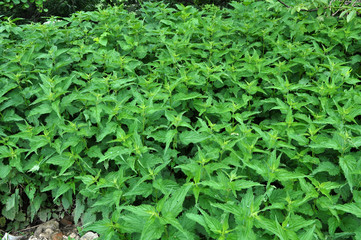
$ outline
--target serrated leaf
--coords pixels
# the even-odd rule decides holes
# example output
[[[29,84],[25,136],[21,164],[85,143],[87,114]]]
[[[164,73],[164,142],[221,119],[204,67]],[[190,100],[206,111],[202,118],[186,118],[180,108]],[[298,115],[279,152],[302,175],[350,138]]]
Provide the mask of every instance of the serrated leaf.
[[[173,96],[173,100],[176,101],[182,101],[198,98],[206,98],[206,97],[199,93],[195,92],[190,92],[192,93],[186,93],[188,94],[182,93],[178,93]]]
[[[53,111],[52,106],[48,103],[44,103],[40,105],[31,110],[29,114],[28,113],[28,118],[32,116],[40,116],[44,114],[47,114]]]
[[[80,179],[87,187],[92,184],[96,182],[96,178],[95,180],[94,176],[89,175],[85,175],[83,176],[76,176],[75,179]]]
[[[356,14],[356,10],[352,10],[352,11],[348,13],[347,18],[347,22],[349,22],[353,20],[355,18]]]
[[[59,175],[61,175],[69,168],[74,164],[75,160],[73,157],[69,156],[67,156],[63,154],[64,155],[57,155],[48,159],[46,162],[49,164],[51,164],[61,166],[61,171],[60,169]]]
[[[54,197],[54,201],[56,201],[56,199],[57,199],[62,195],[68,191],[68,190],[71,189],[70,185],[65,183],[64,183],[62,184],[61,184],[59,188],[58,188]]]
[[[206,222],[203,216],[198,214],[188,213],[187,212],[186,217],[189,218],[191,220],[196,222],[205,228],[206,231],[209,232],[209,230],[207,226]]]
[[[361,218],[361,206],[357,203],[347,203],[349,204],[340,205],[330,206],[330,208],[340,210],[354,215],[359,218]]]
[[[16,206],[15,203],[16,205],[16,194],[12,194],[11,196],[7,198],[5,210],[8,211]]]
[[[221,231],[222,231],[222,224],[220,223],[220,219],[213,217],[208,214],[203,210],[199,208],[199,210],[204,218],[204,220],[207,226],[212,232],[217,233]]]
[[[10,167],[12,166],[7,165],[3,165],[0,161],[0,179],[6,179],[6,178],[10,172],[12,168]]]
[[[77,224],[82,214],[84,213],[85,207],[84,203],[77,198],[76,200],[74,212],[74,223]]]
[[[178,135],[180,140],[183,144],[187,145],[191,143],[199,143],[209,138],[210,137],[205,134],[201,133],[198,133],[194,131],[184,131]]]
[[[330,234],[334,234],[337,228],[340,225],[338,220],[336,220],[338,219],[334,217],[330,217],[327,222],[328,222],[328,226],[329,232]]]
[[[137,56],[139,59],[143,59],[147,54],[147,50],[148,50],[145,46],[141,45],[142,46],[138,46],[136,49],[136,52]]]
[[[172,196],[167,200],[165,202],[161,211],[161,212],[164,216],[168,216],[177,217],[182,210],[183,208],[183,203],[186,196],[188,192],[191,187],[191,185],[184,185],[178,190],[172,193]]]
[[[350,187],[351,193],[353,190],[354,182],[352,174],[356,166],[356,162],[355,158],[351,155],[347,155],[343,157],[340,157],[339,162],[340,166],[344,173],[347,181]]]
[[[3,116],[2,121],[7,122],[21,121],[24,120],[23,118],[16,114],[14,109],[12,109],[5,111],[5,112]]]
[[[153,216],[156,212],[154,207],[150,205],[143,204],[139,206],[125,206],[121,207],[121,208],[131,212],[139,216],[148,217]]]
[[[32,200],[31,209],[31,219],[33,220],[35,216],[38,212],[41,206],[41,205],[44,201],[44,200],[41,196],[37,195],[39,196],[34,196],[36,197]]]
[[[101,129],[99,129],[99,133],[96,137],[96,141],[99,142],[103,140],[106,136],[112,133],[115,133],[117,129],[117,125],[119,125],[115,122],[109,122],[111,123],[107,123],[105,127]]]
[[[278,169],[278,171],[276,171],[276,178],[281,181],[285,181],[293,179],[297,179],[306,177],[307,176],[301,173],[295,172],[291,172],[284,169]]]
[[[175,129],[170,129],[172,130],[168,130],[165,136],[165,140],[166,146],[164,152],[165,155],[170,145],[173,140],[173,139],[176,135],[178,131]]]
[[[320,172],[328,172],[331,176],[335,176],[339,174],[340,170],[339,167],[332,163],[332,162],[325,161],[320,163],[319,164],[316,169],[312,172],[312,174],[316,174]]]
[[[31,150],[28,154],[32,152],[36,152],[39,148],[43,147],[48,144],[48,140],[45,137],[41,136],[37,136],[33,137],[30,141],[30,146]]]
[[[166,222],[174,227],[181,233],[183,238],[186,239],[193,239],[191,235],[190,235],[188,231],[186,231],[177,219],[169,216],[170,217],[163,217],[163,218]]]
[[[5,94],[13,89],[14,89],[19,86],[17,85],[19,84],[12,83],[8,83],[6,84],[0,88],[0,97],[4,96]]]
[[[300,240],[313,240],[314,238],[314,233],[316,225],[313,225],[312,228],[310,228],[304,233],[300,236]]]
[[[159,239],[162,235],[164,231],[164,227],[159,221],[157,218],[151,218],[147,220],[142,231],[140,239],[143,240],[148,240]]]
[[[97,221],[84,228],[83,231],[93,231],[98,233],[102,235],[106,235],[109,232],[113,230],[112,228],[113,224],[110,219],[105,219],[103,220]]]
[[[279,237],[282,240],[287,240],[289,239],[285,231],[280,225],[277,221],[273,221],[262,216],[257,216],[256,219],[258,223],[259,227],[271,232],[272,233]]]

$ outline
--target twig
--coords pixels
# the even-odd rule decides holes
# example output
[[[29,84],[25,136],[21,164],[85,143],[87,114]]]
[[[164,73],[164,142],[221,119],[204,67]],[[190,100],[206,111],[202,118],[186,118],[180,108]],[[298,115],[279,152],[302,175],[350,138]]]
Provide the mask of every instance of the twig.
[[[304,11],[311,12],[319,10],[317,9],[300,9],[300,11]],[[287,8],[291,8],[292,7],[286,4],[280,0],[276,0]]]
[[[35,226],[27,227],[27,228],[15,231],[15,233],[23,232],[29,230],[34,229],[32,228],[36,228],[43,224],[44,223],[36,225]]]
[[[342,7],[345,3],[346,0],[344,0],[341,4],[341,5],[336,12],[331,15],[334,16],[340,11]]]
[[[276,0],[279,2],[283,5],[288,8],[292,8],[280,0]]]

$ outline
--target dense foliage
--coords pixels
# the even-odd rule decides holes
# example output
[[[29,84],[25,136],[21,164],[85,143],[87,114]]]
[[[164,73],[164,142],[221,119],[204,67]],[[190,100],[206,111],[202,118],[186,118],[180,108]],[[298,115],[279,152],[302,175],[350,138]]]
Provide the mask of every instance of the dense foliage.
[[[120,4],[120,0],[60,0],[62,1],[56,0],[0,0],[0,15],[13,18],[21,18],[25,22],[33,21],[34,22],[45,21],[44,18],[53,16],[57,16],[66,17],[77,11],[86,11],[95,10],[99,7],[103,7],[109,5]]]
[[[5,229],[20,228],[38,218],[44,221],[55,216],[54,204],[73,215],[76,222],[81,220],[87,230],[98,231],[103,239],[317,239],[361,239],[361,154],[358,149],[361,145],[361,91],[360,76],[361,22],[359,18],[318,17],[316,12],[292,12],[274,3],[255,2],[248,5],[232,3],[233,9],[206,8],[202,10],[178,5],[176,10],[154,3],[145,3],[139,14],[129,13],[120,6],[94,12],[79,12],[66,19],[45,24],[16,25],[10,20],[0,24],[0,153],[0,225]]]
[[[53,17],[67,17],[78,11],[90,11],[98,9],[103,9],[109,6],[116,6],[123,5],[125,9],[132,11],[136,11],[142,8],[144,0],[63,0],[0,0],[0,16],[4,16],[12,18],[21,18],[21,23],[38,22],[44,22],[46,18]],[[361,12],[361,0],[346,1],[344,0],[314,0],[310,1],[296,0],[246,0],[239,0],[246,6],[255,1],[259,1],[272,7],[276,6],[289,9],[293,12],[307,11],[312,12],[316,11],[318,15],[337,16],[343,17],[347,15],[349,21]],[[146,2],[160,2],[164,3],[168,6],[175,8],[177,4],[182,4],[186,6],[193,6],[197,8],[201,8],[207,4],[211,4],[223,8],[230,8],[232,0],[146,0]]]

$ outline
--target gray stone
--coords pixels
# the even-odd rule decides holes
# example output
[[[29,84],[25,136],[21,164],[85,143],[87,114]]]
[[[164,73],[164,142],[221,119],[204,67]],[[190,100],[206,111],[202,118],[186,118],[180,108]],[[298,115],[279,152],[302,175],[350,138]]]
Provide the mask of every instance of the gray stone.
[[[34,233],[34,236],[38,238],[46,238],[50,239],[51,234],[59,230],[59,223],[55,220],[51,220],[49,221],[44,223],[39,226]]]
[[[77,240],[79,240],[79,236],[75,233],[72,233],[68,236],[71,238]]]
[[[49,221],[44,223],[38,226],[35,231],[33,235],[29,237],[30,236],[24,237],[26,236],[13,236],[7,233],[5,235],[1,240],[57,240],[59,239],[68,240],[68,237],[75,240],[94,240],[100,237],[97,234],[93,232],[89,232],[85,233],[82,237],[79,236],[75,227],[67,231],[68,230],[63,229],[59,229],[59,224],[60,223],[55,220],[51,220]]]
[[[99,237],[98,234],[92,232],[88,232],[79,239],[81,240],[93,240]]]
[[[1,240],[19,240],[24,239],[24,236],[14,236],[7,233],[5,233],[5,234]]]

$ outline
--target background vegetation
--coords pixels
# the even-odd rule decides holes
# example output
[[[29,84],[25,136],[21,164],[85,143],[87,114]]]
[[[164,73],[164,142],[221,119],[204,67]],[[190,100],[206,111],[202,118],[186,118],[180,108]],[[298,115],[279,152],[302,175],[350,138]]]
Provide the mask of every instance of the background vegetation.
[[[48,17],[57,16],[65,17],[77,11],[89,11],[110,6],[118,6],[123,4],[125,8],[131,11],[135,11],[142,8],[142,0],[64,0],[59,1],[53,0],[6,0],[4,1],[0,1],[0,13],[7,17],[17,18],[21,18],[27,22],[31,21],[32,22],[45,21],[44,19]],[[349,18],[353,18],[360,9],[361,4],[359,0],[353,0],[349,1],[343,0],[314,0],[310,1],[272,0],[257,0],[269,5],[280,7],[287,8],[293,12],[298,12],[302,11],[311,12],[317,11],[318,15],[339,16],[349,15]],[[231,8],[231,0],[165,0],[161,1],[155,0],[149,0],[149,2],[162,2],[171,7],[176,7],[177,4],[182,4],[186,6],[190,5],[195,7],[200,8],[208,4],[213,4],[221,8]],[[248,5],[256,0],[242,0],[243,4]]]
[[[0,156],[0,226],[6,231],[20,229],[35,221],[43,221],[69,213],[88,230],[99,232],[104,239],[361,239],[361,173],[360,134],[361,96],[360,73],[361,27],[357,4],[326,3],[322,1],[291,3],[268,0],[264,1],[232,2],[229,8],[207,5],[199,8],[175,4],[173,8],[158,2],[144,2],[136,12],[130,12],[124,5],[102,8],[92,12],[81,11],[61,19],[50,18],[47,23],[17,24],[15,19],[4,16],[0,26]]]

